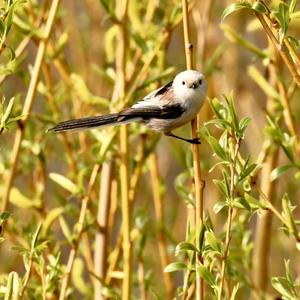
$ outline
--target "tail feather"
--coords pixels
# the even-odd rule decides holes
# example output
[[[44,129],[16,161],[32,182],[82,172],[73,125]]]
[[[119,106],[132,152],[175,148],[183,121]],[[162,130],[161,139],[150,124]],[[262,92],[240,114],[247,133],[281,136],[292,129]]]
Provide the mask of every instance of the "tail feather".
[[[92,128],[99,127],[107,125],[112,125],[118,123],[119,115],[118,113],[113,113],[115,114],[111,114],[99,116],[89,117],[64,121],[51,128],[47,130],[57,132],[63,131],[76,130]]]
[[[178,112],[173,110],[178,108],[177,106],[169,107],[162,108],[155,106],[145,106],[147,107],[133,108],[129,108],[124,110],[119,113],[114,113],[105,115],[75,119],[64,121],[51,128],[47,130],[50,131],[59,132],[64,131],[85,129],[117,124],[118,125],[125,124],[136,121],[142,121],[146,122],[152,118],[166,118],[170,117],[173,118],[175,117],[174,112],[176,113]],[[182,113],[182,109],[180,109],[180,116]]]

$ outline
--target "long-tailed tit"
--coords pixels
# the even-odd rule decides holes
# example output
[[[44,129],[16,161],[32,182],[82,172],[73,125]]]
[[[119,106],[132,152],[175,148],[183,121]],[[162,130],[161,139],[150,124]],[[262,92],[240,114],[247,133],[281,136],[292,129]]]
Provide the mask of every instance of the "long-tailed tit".
[[[133,122],[139,122],[153,130],[163,132],[165,135],[177,138],[193,144],[200,144],[199,138],[192,139],[188,139],[174,135],[172,131],[176,128],[194,119],[204,102],[207,92],[207,83],[203,74],[194,70],[188,70],[178,74],[173,80],[164,86],[154,91],[132,106],[118,113],[113,113],[109,114],[64,121],[49,129],[49,131],[59,132],[63,131],[84,129],[107,126],[108,125],[116,125],[125,124]]]

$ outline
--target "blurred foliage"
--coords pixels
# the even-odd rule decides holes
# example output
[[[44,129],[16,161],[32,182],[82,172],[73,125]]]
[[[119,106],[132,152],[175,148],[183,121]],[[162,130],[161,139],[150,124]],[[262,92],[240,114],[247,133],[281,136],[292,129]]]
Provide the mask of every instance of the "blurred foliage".
[[[299,47],[300,9],[298,1],[190,1],[190,33],[194,48],[195,67],[205,73],[209,83],[209,99],[200,113],[201,164],[205,187],[204,195],[205,219],[198,238],[189,221],[189,211],[195,204],[192,155],[188,144],[151,132],[138,124],[128,126],[129,156],[129,197],[131,213],[132,283],[132,299],[190,299],[194,297],[196,267],[205,282],[205,299],[298,299],[300,266],[299,206],[300,154],[299,130],[300,124],[299,85],[300,71]],[[129,1],[127,23],[119,17],[123,2],[106,0],[61,1],[38,73],[38,80],[29,114],[24,115],[25,100],[35,71],[39,47],[45,40],[45,28],[54,1],[18,0],[1,0],[0,5],[0,83],[1,87],[0,138],[0,189],[1,195],[0,230],[1,261],[0,294],[3,299],[97,299],[101,298],[121,299],[123,273],[120,171],[121,157],[119,141],[119,127],[75,133],[52,135],[45,130],[61,120],[116,111],[135,102],[148,93],[172,79],[175,74],[185,68],[181,1],[169,0]],[[264,279],[266,286],[262,287],[256,280],[259,276],[254,260],[262,254],[256,251],[260,227],[259,222],[267,212],[272,216],[265,259],[268,274]],[[120,33],[123,29],[126,36],[125,95],[120,97]],[[13,174],[8,205],[4,205],[4,196],[9,180],[9,174]],[[16,160],[12,159],[18,138],[21,145]],[[191,133],[188,125],[178,130],[186,137]],[[200,265],[196,264],[196,255],[203,257]],[[107,240],[103,247],[99,247],[101,239]],[[105,226],[100,216],[105,213]],[[105,258],[100,264],[97,255]],[[105,273],[98,271],[101,264]]]

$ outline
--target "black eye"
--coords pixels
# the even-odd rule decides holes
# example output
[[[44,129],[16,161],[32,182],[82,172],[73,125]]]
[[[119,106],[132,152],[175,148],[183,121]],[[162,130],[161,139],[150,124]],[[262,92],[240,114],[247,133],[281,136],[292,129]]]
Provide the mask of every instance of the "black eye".
[[[182,84],[185,85],[185,81],[182,81]]]
[[[200,86],[202,84],[202,80],[200,78],[199,83]]]

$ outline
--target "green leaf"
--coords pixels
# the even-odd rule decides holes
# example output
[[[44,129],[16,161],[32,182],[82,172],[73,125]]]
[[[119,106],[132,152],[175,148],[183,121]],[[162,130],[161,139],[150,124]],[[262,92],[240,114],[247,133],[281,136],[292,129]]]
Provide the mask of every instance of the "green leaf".
[[[283,165],[276,168],[272,170],[271,174],[270,175],[270,180],[273,181],[280,177],[280,176],[286,172],[290,169],[294,167],[294,165],[290,164],[286,164],[288,165]]]
[[[233,201],[232,205],[235,207],[242,208],[244,208],[250,211],[251,209],[251,208],[247,201],[242,197],[236,197]]]
[[[82,296],[83,294],[83,298],[85,298],[89,295],[90,289],[91,288],[87,285],[85,280],[83,274],[85,270],[85,266],[82,259],[78,257],[74,261],[74,266],[72,269],[72,282],[75,288],[79,291]]]
[[[11,190],[10,195],[9,202],[20,208],[40,208],[41,206],[41,200],[39,199],[33,199],[29,198],[22,193],[15,187],[14,186]]]
[[[219,180],[215,180],[215,179],[213,180],[214,184],[216,184],[218,188],[227,199],[229,196],[229,192],[227,188],[227,186],[224,181]]]
[[[268,12],[268,10],[265,5],[265,4],[260,1],[256,1],[252,4],[251,8],[252,10],[256,10],[255,11],[263,14]]]
[[[293,281],[291,273],[290,264],[290,260],[288,259],[286,260],[284,260],[285,265],[286,277],[289,282],[292,283]]]
[[[235,300],[236,298],[237,293],[239,289],[239,283],[235,285],[232,292],[230,299],[231,300]]]
[[[173,262],[171,263],[165,267],[164,272],[168,273],[171,272],[186,270],[187,269],[187,265],[185,263],[179,262]]]
[[[40,232],[42,227],[42,223],[39,223],[35,232],[34,233],[32,237],[31,244],[31,249],[34,249],[36,247],[38,240]]]
[[[222,21],[228,16],[233,13],[242,9],[251,8],[250,4],[246,3],[234,3],[225,8],[225,10],[223,12],[221,17]]]
[[[201,225],[199,236],[199,245],[197,245],[199,248],[201,252],[202,250],[204,245],[205,239],[204,240],[206,230],[208,229],[206,227],[203,222]]]
[[[243,135],[246,129],[251,121],[251,118],[247,117],[244,117],[244,119],[243,117],[239,123],[239,130],[242,135]]]
[[[227,203],[224,201],[217,201],[213,207],[213,210],[215,214],[218,214],[223,208],[227,206]]]
[[[247,169],[242,170],[242,171],[239,175],[239,181],[242,181],[244,179],[254,171],[257,166],[257,164],[251,164],[251,165],[246,168]]]
[[[293,234],[296,238],[300,238],[298,236],[298,232],[296,224],[292,214],[292,210],[293,211],[295,207],[293,207],[287,193],[285,193],[282,199],[282,206],[283,210],[282,214],[286,222],[285,224],[288,228],[291,234]]]
[[[0,128],[4,128],[6,125],[10,116],[11,116],[15,98],[13,97],[10,99],[4,114],[3,115],[0,122]]]
[[[280,26],[279,32],[280,40],[281,45],[286,34],[290,20],[289,12],[289,8],[288,5],[282,2],[281,2],[278,7],[278,9],[274,14],[276,17],[278,21]]]
[[[232,93],[231,94],[229,97],[224,96],[227,103],[229,110],[229,111],[231,118],[231,123],[235,132],[239,131],[238,130],[238,128],[239,122],[238,124],[238,119],[236,111],[234,104]]]
[[[294,299],[294,298],[290,291],[291,287],[290,284],[286,278],[282,277],[273,277],[271,281],[271,283],[274,289],[275,289],[283,296],[288,298],[285,299],[290,299],[290,300]]]
[[[215,281],[213,276],[207,268],[202,264],[201,264],[197,267],[197,271],[198,269],[200,275],[207,283],[210,287],[216,286],[215,285]]]
[[[64,235],[70,244],[71,244],[72,240],[72,234],[70,228],[69,228],[67,223],[63,217],[64,216],[59,216],[59,220],[60,226]]]
[[[267,208],[267,203],[265,203],[262,201],[260,201],[255,198],[249,194],[245,192],[244,195],[244,199],[247,201],[251,208],[255,209],[259,208],[263,209]]]
[[[289,7],[289,14],[293,13],[295,10],[296,5],[298,0],[291,0]]]
[[[220,101],[218,98],[214,98],[210,100],[209,103],[213,111],[219,119],[224,119],[224,110],[225,110],[224,106]]]
[[[10,213],[6,211],[5,211],[1,213],[0,218],[1,221],[7,221],[9,219],[10,215]]]
[[[21,286],[20,285],[20,279],[18,273],[14,272],[9,273],[8,277],[7,282],[6,290],[4,300],[18,300],[19,298],[19,294]]]
[[[192,251],[196,252],[198,251],[195,246],[191,243],[187,242],[182,242],[178,244],[175,249],[175,255],[176,257],[179,253],[183,252]]]
[[[77,194],[79,192],[79,188],[70,180],[64,176],[60,174],[56,173],[50,173],[49,176],[51,179],[59,185],[73,194]]]
[[[225,151],[221,146],[215,137],[208,135],[209,136],[205,136],[205,138],[210,145],[216,155],[220,158],[224,160],[227,160],[226,152]]]
[[[47,213],[45,220],[44,218],[42,229],[41,236],[44,237],[46,236],[48,231],[53,223],[64,211],[64,207],[58,207],[51,210],[51,211]]]
[[[114,11],[114,1],[108,0],[100,0],[101,4],[102,4],[106,11],[110,16],[111,18],[115,19],[116,17]]]
[[[221,253],[221,248],[215,235],[214,232],[210,231],[207,231],[205,236],[207,244],[211,247],[211,249],[217,252]]]
[[[5,29],[5,25],[2,19],[0,17],[0,35],[3,35]]]

